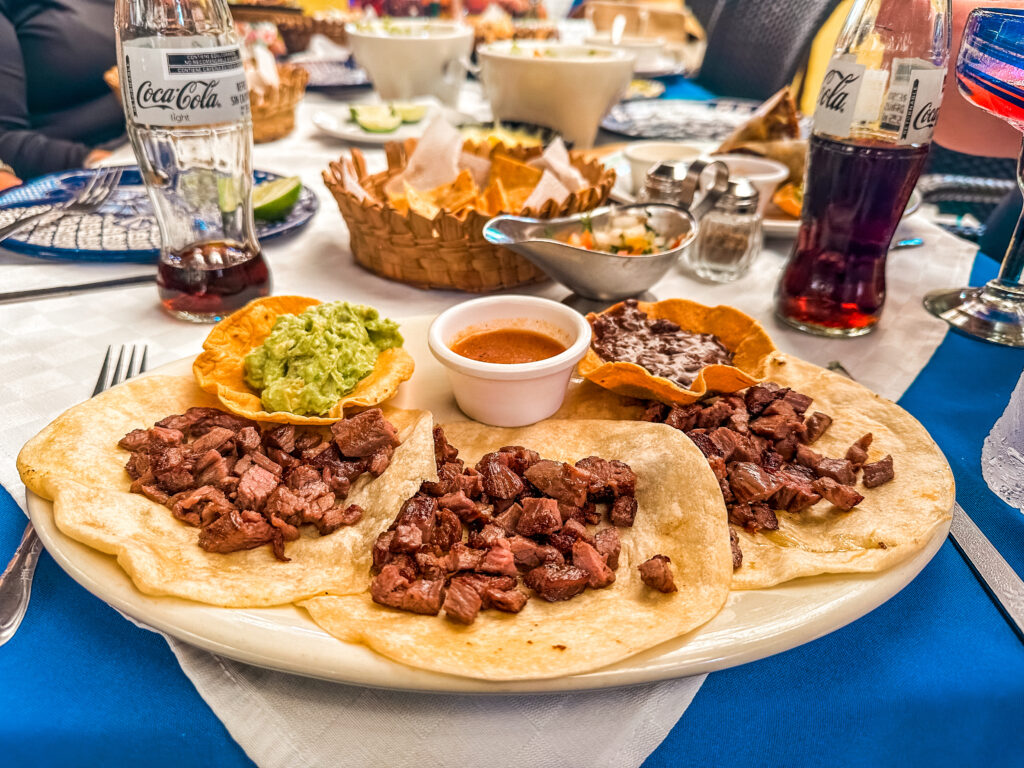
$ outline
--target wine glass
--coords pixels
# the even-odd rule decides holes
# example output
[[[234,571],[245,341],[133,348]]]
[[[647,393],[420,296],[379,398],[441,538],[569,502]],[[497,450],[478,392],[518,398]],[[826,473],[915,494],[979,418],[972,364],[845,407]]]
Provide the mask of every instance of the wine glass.
[[[962,96],[977,106],[1006,121],[1020,131],[1024,131],[1024,10],[1002,9],[975,9],[968,17],[956,67],[957,83]],[[957,331],[989,342],[1015,347],[1024,347],[1024,221],[1022,214],[1005,255],[998,277],[979,288],[932,292],[924,298],[924,305],[933,314],[945,320]],[[1024,191],[1024,147],[1018,161],[1018,184]]]

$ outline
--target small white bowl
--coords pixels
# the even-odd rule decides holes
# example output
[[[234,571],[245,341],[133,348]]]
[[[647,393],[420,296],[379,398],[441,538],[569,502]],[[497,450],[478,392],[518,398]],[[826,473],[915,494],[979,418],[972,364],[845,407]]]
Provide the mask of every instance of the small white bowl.
[[[624,151],[624,155],[629,163],[631,172],[632,192],[637,195],[644,187],[647,172],[656,165],[662,162],[691,162],[701,156],[703,152],[699,147],[681,142],[665,141],[640,141],[628,144]]]
[[[710,156],[716,160],[720,160],[725,163],[729,170],[730,178],[745,178],[759,191],[759,201],[758,210],[763,216],[777,188],[790,174],[789,169],[782,163],[772,160],[754,156],[739,154],[720,154]]]
[[[473,420],[500,427],[524,426],[548,418],[556,412],[564,400],[570,376],[590,345],[591,329],[585,317],[565,305],[543,298],[515,295],[503,295],[466,301],[443,312],[432,322],[428,334],[428,345],[434,357],[447,368],[455,398],[461,410]],[[449,347],[470,333],[509,327],[541,332],[555,338],[567,347],[565,351],[550,358],[530,363],[506,364],[480,362],[457,354]]]

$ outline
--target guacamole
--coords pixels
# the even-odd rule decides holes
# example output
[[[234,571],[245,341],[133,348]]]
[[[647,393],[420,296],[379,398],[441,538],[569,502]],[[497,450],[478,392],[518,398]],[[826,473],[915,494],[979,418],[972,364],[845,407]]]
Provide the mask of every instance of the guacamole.
[[[403,345],[403,340],[394,321],[381,317],[375,308],[345,302],[333,302],[314,306],[298,315],[286,314],[279,316],[265,342],[246,356],[244,366],[246,383],[261,392],[261,401],[266,411],[285,411],[301,415],[318,415],[326,413],[342,397],[350,392],[373,370],[379,354],[384,350]]]

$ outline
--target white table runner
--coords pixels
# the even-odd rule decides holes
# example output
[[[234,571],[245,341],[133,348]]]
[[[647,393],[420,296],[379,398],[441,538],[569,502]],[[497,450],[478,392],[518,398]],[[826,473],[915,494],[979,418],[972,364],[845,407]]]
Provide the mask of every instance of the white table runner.
[[[184,671],[251,758],[263,768],[282,766],[457,765],[517,766],[538,764],[638,766],[664,738],[698,691],[703,677],[612,691],[545,696],[511,697],[438,696],[375,691],[305,679],[238,664],[169,640]],[[209,328],[175,321],[161,312],[153,286],[145,286],[0,306],[0,400],[5,406],[0,428],[0,483],[20,502],[25,494],[13,461],[21,445],[56,415],[91,392],[106,345],[139,342],[149,343],[151,367],[197,353]],[[976,249],[915,216],[903,223],[900,237],[923,237],[926,246],[892,253],[888,270],[889,299],[879,329],[870,336],[844,342],[808,336],[779,326],[772,317],[772,292],[791,243],[772,240],[749,274],[729,285],[709,285],[692,280],[681,270],[671,272],[652,290],[659,298],[684,297],[711,304],[729,303],[761,320],[781,348],[820,365],[837,358],[860,381],[888,398],[897,399],[927,362],[945,334],[945,324],[924,312],[920,299],[928,290],[966,284]],[[296,131],[283,141],[256,147],[255,165],[262,169],[297,175],[321,198],[322,210],[300,235],[267,243],[276,294],[291,293],[372,304],[393,318],[437,312],[468,297],[456,292],[427,292],[378,278],[353,264],[344,223],[319,173],[346,148],[339,142],[316,134],[309,117],[318,109],[344,109],[341,105],[311,94],[300,107]],[[42,262],[0,250],[0,291],[95,281],[146,272],[140,265],[106,265]],[[561,300],[569,291],[551,282],[522,291]],[[383,153],[372,152],[371,160],[383,167]]]

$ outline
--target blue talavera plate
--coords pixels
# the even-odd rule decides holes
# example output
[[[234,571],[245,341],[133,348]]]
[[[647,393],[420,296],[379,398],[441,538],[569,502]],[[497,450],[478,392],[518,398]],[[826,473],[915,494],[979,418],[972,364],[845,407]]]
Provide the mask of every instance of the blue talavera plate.
[[[153,263],[157,261],[160,243],[160,234],[137,166],[125,166],[118,187],[99,209],[91,213],[44,217],[4,240],[0,247],[26,255],[44,258],[81,261]],[[37,178],[0,195],[0,227],[44,206],[58,206],[72,197],[97,171],[81,169],[55,173]],[[320,207],[317,198],[308,187],[303,186],[299,199],[286,218],[273,222],[256,221],[256,236],[262,241],[297,230],[309,222]],[[253,175],[256,183],[279,178],[278,174],[256,170]]]

